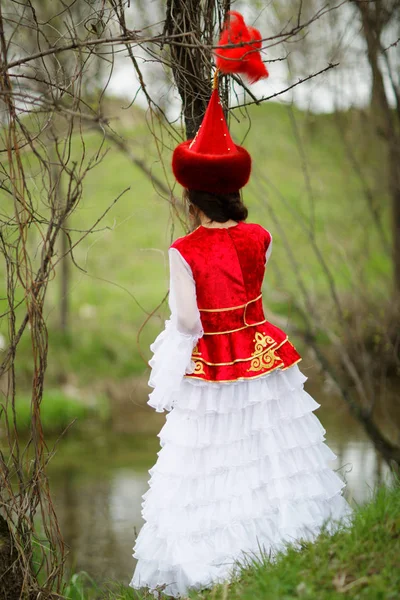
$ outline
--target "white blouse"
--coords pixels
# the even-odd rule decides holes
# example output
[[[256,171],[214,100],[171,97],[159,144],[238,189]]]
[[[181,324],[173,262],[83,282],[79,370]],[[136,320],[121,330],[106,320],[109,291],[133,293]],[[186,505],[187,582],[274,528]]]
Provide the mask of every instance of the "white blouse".
[[[158,412],[169,411],[173,408],[172,397],[179,389],[185,374],[191,374],[194,369],[194,364],[191,358],[192,352],[197,342],[204,334],[197,302],[196,287],[191,268],[177,249],[170,247],[169,252],[170,285],[169,290],[169,299],[170,317],[165,323],[165,327],[149,348],[154,353],[148,365],[152,368],[148,384],[154,389],[149,396],[148,404]],[[272,248],[272,237],[266,253],[266,265],[270,256]]]

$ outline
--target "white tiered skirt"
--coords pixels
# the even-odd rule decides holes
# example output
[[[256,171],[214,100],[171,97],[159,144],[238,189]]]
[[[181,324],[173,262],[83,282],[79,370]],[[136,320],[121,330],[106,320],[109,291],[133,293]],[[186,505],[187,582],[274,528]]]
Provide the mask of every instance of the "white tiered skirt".
[[[341,493],[345,483],[327,464],[337,457],[324,441],[326,431],[313,412],[320,406],[303,388],[306,378],[296,365],[284,371],[276,370],[261,378],[227,384],[208,383],[185,379],[175,396],[172,410],[166,415],[166,421],[159,434],[161,447],[156,463],[150,470],[149,490],[143,495],[142,514],[145,521],[136,540],[133,556],[138,559],[130,586],[136,588],[160,589],[169,596],[182,597],[190,589],[201,589],[235,577],[241,564],[263,553],[272,559],[289,542],[297,545],[300,539],[314,540],[324,523],[330,533],[351,523],[352,509]]]

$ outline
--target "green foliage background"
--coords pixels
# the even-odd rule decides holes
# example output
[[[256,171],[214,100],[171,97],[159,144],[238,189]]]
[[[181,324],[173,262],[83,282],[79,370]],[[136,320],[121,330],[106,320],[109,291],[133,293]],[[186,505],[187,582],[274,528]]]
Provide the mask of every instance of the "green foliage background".
[[[338,291],[351,307],[360,292],[379,310],[380,298],[387,296],[390,288],[390,258],[384,251],[364,196],[363,187],[368,186],[373,195],[374,208],[381,216],[385,232],[390,244],[389,207],[380,141],[369,132],[367,112],[355,111],[333,115],[314,115],[274,102],[246,110],[235,109],[231,118],[232,135],[237,143],[244,143],[254,157],[252,182],[244,189],[244,199],[250,210],[249,221],[259,222],[273,233],[274,244],[265,284],[264,298],[268,319],[279,314],[286,324],[297,320],[292,299],[299,296],[297,275],[301,276],[312,298],[327,305],[327,316],[334,326],[335,315],[331,309],[331,292],[326,272],[311,244],[314,239],[331,273]],[[185,233],[166,199],[160,196],[150,180],[111,141],[103,140],[101,134],[88,130],[83,135],[85,161],[93,161],[101,146],[102,161],[85,177],[83,198],[69,222],[73,241],[77,240],[122,191],[128,188],[97,228],[76,247],[74,256],[81,269],[73,267],[69,297],[72,310],[68,335],[59,332],[60,281],[57,273],[49,286],[46,309],[50,340],[47,384],[53,388],[73,374],[77,385],[86,385],[103,378],[118,379],[146,372],[146,361],[150,355],[148,346],[161,329],[169,311],[166,303],[157,309],[168,291],[167,249],[173,239]],[[157,145],[148,128],[149,116],[137,109],[122,110],[123,101],[111,100],[110,111],[118,117],[111,124],[128,143],[137,157],[144,160],[156,176],[173,184],[170,163],[171,150],[177,143],[157,127]],[[18,377],[29,385],[31,368],[29,331],[25,332],[19,350]],[[42,211],[47,199],[41,190],[37,162],[27,153],[24,158],[31,175],[35,202]],[[357,175],[346,151],[346,145],[350,147],[361,167],[364,181]],[[72,147],[72,158],[82,155],[82,138],[75,134]],[[298,264],[295,273],[287,253],[289,245]],[[11,200],[2,193],[0,200],[7,210],[12,210]],[[7,324],[4,315],[0,322],[0,333],[7,338]],[[138,346],[137,336],[149,313],[155,312],[141,334]],[[36,245],[34,234],[30,242],[31,258],[35,260]],[[7,308],[3,292],[1,303],[2,313]],[[176,184],[175,192],[179,198],[182,192]],[[5,265],[0,265],[3,281]]]

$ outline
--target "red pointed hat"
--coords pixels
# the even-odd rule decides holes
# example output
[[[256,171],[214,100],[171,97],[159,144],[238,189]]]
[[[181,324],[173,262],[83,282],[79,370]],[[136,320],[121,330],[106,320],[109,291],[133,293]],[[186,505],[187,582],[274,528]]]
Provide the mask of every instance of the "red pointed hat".
[[[217,193],[227,193],[236,191],[245,185],[249,179],[251,168],[251,156],[243,147],[234,144],[225,119],[217,89],[214,89],[202,123],[194,139],[186,141],[178,145],[173,154],[172,165],[174,174],[178,182],[186,188]]]
[[[214,80],[214,88],[201,125],[194,139],[183,142],[175,148],[172,160],[172,168],[177,181],[186,188],[214,193],[230,193],[238,190],[248,183],[251,170],[251,157],[247,150],[233,142],[225,119],[218,91],[218,71]],[[241,14],[231,11],[222,31],[216,54],[217,70],[227,73],[240,73],[246,75],[252,83],[263,77],[268,77],[268,72],[262,62],[259,50],[261,46],[261,35],[256,29],[246,26]],[[232,44],[242,44],[236,47]]]

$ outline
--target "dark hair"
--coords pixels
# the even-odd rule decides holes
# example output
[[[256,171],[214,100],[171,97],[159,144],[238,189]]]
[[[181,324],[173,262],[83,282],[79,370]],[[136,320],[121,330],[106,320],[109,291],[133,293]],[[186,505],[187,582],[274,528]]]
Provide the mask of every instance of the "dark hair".
[[[206,215],[210,219],[217,222],[224,222],[230,219],[237,221],[244,221],[248,215],[248,210],[243,202],[240,191],[224,194],[219,194],[189,189],[185,189],[185,196],[188,201],[202,210]]]

